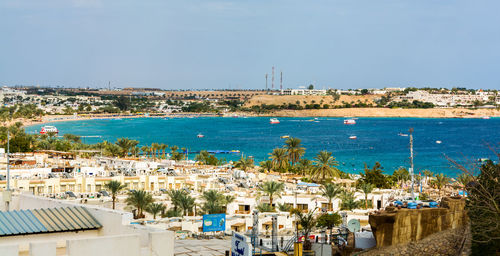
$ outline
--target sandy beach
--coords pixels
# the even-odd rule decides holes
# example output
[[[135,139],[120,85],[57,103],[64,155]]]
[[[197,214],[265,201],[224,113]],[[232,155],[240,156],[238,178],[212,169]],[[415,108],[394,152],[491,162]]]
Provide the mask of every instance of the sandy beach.
[[[408,117],[431,118],[480,118],[485,116],[492,117],[500,117],[500,110],[494,109],[477,109],[473,110],[462,108],[436,109],[438,108],[430,109],[400,109],[378,108],[343,108],[339,109],[324,109],[294,110],[281,110],[267,113],[260,116],[296,117]]]

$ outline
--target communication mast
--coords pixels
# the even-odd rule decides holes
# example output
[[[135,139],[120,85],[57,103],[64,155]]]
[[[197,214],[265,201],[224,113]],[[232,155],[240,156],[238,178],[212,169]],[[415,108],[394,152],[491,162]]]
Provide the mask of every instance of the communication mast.
[[[283,73],[284,72],[280,71],[280,90],[283,90],[283,82],[282,84],[283,80],[283,76],[282,78]]]
[[[274,91],[274,73],[275,75],[274,69],[275,69],[273,65],[272,70],[272,88]]]
[[[267,92],[268,89],[268,75],[266,72],[265,77],[266,83],[265,88]]]

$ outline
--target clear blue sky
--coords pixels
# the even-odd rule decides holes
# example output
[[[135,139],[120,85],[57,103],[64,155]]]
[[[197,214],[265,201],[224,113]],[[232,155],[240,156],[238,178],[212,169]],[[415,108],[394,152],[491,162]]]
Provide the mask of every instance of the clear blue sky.
[[[104,87],[109,80],[116,87],[156,87],[170,89],[209,88],[265,88],[265,76],[274,64],[278,73],[283,70],[284,87],[291,88],[312,83],[320,87],[343,88],[378,88],[396,86],[462,87],[500,89],[500,0],[327,0],[323,1],[267,0],[180,0],[176,1],[164,0],[0,0],[0,85],[32,84],[77,87]],[[277,75],[275,85],[280,83]]]

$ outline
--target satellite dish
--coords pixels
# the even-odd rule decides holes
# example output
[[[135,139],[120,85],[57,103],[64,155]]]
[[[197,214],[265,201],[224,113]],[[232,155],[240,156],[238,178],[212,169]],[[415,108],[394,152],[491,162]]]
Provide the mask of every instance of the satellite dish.
[[[359,232],[360,230],[360,221],[356,219],[351,219],[350,221],[349,219],[347,226],[350,232]]]

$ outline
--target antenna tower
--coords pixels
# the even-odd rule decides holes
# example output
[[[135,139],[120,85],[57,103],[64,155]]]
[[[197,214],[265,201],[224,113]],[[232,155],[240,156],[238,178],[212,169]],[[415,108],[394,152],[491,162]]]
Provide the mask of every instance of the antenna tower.
[[[274,91],[274,72],[275,74],[274,69],[275,69],[273,65],[272,70],[272,88]]]
[[[267,92],[268,89],[268,74],[266,73],[265,75],[266,85],[265,88]]]
[[[283,75],[282,77],[283,73],[284,72],[280,71],[280,90],[283,90],[283,82],[282,84],[283,80]]]

